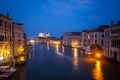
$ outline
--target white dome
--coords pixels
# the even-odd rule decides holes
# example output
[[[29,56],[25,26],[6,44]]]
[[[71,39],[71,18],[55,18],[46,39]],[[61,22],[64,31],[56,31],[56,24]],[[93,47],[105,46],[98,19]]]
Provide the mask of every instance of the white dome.
[[[40,32],[39,35],[39,37],[45,37],[44,33],[42,32]]]
[[[50,37],[50,33],[48,33],[47,32],[46,37]]]

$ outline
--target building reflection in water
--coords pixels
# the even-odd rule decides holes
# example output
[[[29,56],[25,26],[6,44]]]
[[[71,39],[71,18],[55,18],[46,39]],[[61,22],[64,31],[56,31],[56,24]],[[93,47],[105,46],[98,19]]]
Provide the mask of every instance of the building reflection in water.
[[[93,70],[93,78],[96,80],[104,80],[103,74],[101,66],[101,62],[98,60],[97,59],[95,66],[95,68]]]
[[[73,60],[74,70],[77,70],[78,68],[78,59],[79,61],[78,56],[78,49],[77,48],[73,48]]]
[[[50,48],[50,45],[47,43],[47,50],[51,49]]]
[[[64,47],[63,45],[62,47],[62,53],[64,53],[65,52]]]
[[[59,45],[57,44],[56,43],[55,48],[56,53],[60,52],[59,51]]]
[[[26,74],[25,76],[25,71],[21,71],[20,73],[19,71],[20,80],[26,80],[26,76],[25,78]]]
[[[64,54],[60,52],[59,51],[59,47],[60,47],[57,43],[55,46],[55,50],[58,55],[63,56],[64,56]]]

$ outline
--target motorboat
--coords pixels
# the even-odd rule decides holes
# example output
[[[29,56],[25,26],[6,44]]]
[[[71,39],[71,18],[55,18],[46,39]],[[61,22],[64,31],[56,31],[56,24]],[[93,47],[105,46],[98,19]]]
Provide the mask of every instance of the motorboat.
[[[13,68],[9,66],[0,66],[0,77],[3,78],[7,78],[13,75],[13,73],[15,73],[17,69]]]
[[[13,73],[16,72],[16,69],[9,66],[0,66],[0,71],[5,72]]]
[[[91,50],[90,49],[86,49],[85,52],[85,54],[89,54],[88,55],[92,54]]]

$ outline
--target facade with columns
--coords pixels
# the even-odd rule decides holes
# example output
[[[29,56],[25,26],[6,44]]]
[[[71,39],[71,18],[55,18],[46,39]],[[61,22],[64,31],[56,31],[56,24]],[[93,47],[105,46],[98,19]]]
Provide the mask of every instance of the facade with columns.
[[[107,57],[111,58],[115,60],[120,61],[120,22],[118,22],[118,23],[111,26],[105,29],[105,35],[104,42],[105,40],[104,47],[104,55]]]
[[[12,20],[7,13],[7,15],[4,15],[0,14],[0,57],[3,57],[5,61],[9,61],[7,60],[10,59],[10,61],[13,56],[12,47],[13,38],[12,40]]]

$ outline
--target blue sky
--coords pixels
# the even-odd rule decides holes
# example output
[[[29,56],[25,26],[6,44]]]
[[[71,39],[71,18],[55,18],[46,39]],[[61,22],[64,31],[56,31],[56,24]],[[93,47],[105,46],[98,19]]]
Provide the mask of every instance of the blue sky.
[[[110,21],[114,19],[115,23],[119,20],[120,20],[120,0],[0,0],[0,13],[4,14],[9,13],[11,17],[12,17],[14,22],[21,23],[25,24],[24,25],[24,28],[27,34],[27,37],[30,38],[38,35],[41,30],[43,30],[46,32],[50,32],[52,36],[60,37],[63,33],[72,31],[77,32],[90,28],[100,26],[98,25],[103,25],[110,24]]]

